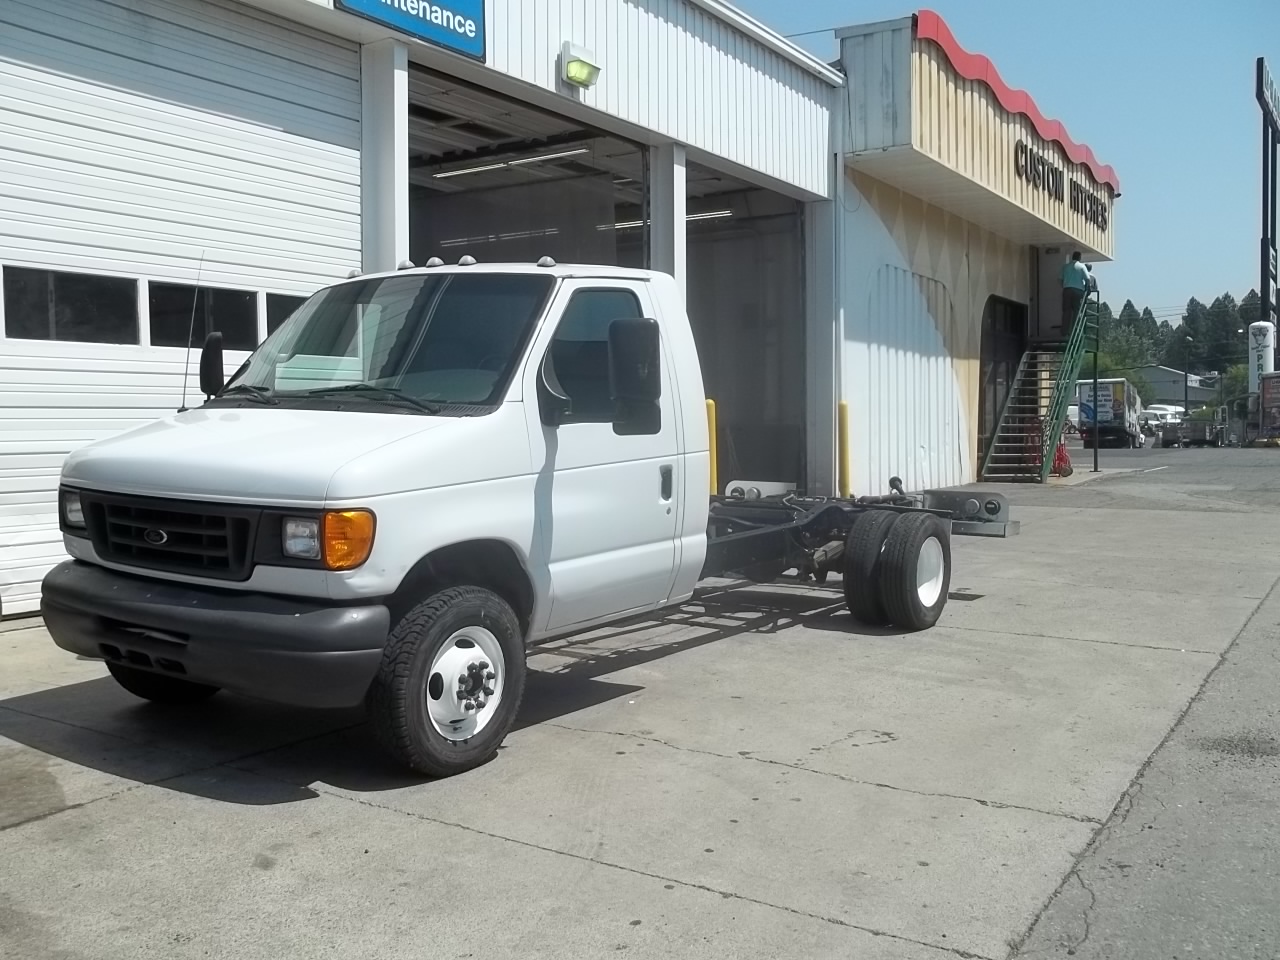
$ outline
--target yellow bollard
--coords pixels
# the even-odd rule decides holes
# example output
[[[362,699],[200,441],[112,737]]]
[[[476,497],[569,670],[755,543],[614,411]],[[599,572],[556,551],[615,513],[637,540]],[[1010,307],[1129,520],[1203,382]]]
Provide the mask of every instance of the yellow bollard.
[[[718,473],[716,409],[714,400],[707,398],[706,403],[709,437],[709,459],[710,493],[714,497],[718,492]]]
[[[837,409],[837,482],[839,497],[844,498],[851,498],[851,457],[849,435],[849,410],[847,401],[839,401]]]

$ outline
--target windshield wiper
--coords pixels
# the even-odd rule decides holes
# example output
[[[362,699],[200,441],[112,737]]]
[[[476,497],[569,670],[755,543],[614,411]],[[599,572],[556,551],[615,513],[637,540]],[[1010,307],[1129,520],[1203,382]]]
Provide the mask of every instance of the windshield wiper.
[[[219,399],[227,397],[240,397],[264,404],[276,404],[280,402],[273,394],[272,390],[268,388],[246,384],[238,384],[228,387],[218,394],[214,399]]]
[[[386,387],[381,387],[366,383],[354,383],[346,385],[315,389],[304,392],[307,397],[326,397],[343,394],[356,394],[372,400],[409,406],[426,413],[436,415],[444,409],[442,405],[421,399],[398,389]]]

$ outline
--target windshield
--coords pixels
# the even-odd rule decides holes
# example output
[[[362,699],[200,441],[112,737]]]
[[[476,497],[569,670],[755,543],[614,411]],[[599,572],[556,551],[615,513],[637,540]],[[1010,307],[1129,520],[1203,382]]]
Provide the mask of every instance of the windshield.
[[[317,292],[264,342],[223,391],[228,397],[247,394],[302,401],[340,396],[349,401],[385,402],[396,394],[419,402],[415,409],[428,412],[447,406],[484,407],[499,403],[554,283],[548,275],[481,273],[389,276],[343,283]]]

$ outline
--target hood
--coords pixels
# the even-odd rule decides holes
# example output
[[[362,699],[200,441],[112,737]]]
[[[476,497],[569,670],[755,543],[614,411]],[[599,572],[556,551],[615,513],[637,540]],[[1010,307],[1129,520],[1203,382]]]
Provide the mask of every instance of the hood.
[[[191,410],[79,449],[68,457],[62,472],[64,481],[95,489],[129,494],[205,498],[236,502],[305,503],[325,501],[334,476],[344,465],[400,441],[434,432],[460,432],[467,419],[359,412],[236,407]]]

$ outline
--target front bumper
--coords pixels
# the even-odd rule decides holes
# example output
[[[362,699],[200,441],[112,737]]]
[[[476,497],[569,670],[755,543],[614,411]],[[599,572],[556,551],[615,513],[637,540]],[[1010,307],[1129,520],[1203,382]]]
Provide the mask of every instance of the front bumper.
[[[67,561],[54,568],[44,578],[41,610],[48,631],[58,646],[77,654],[212,685],[273,702],[308,707],[349,707],[361,703],[377,670],[390,627],[389,609],[380,604],[345,606],[307,599],[210,589],[130,576],[76,561]]]

